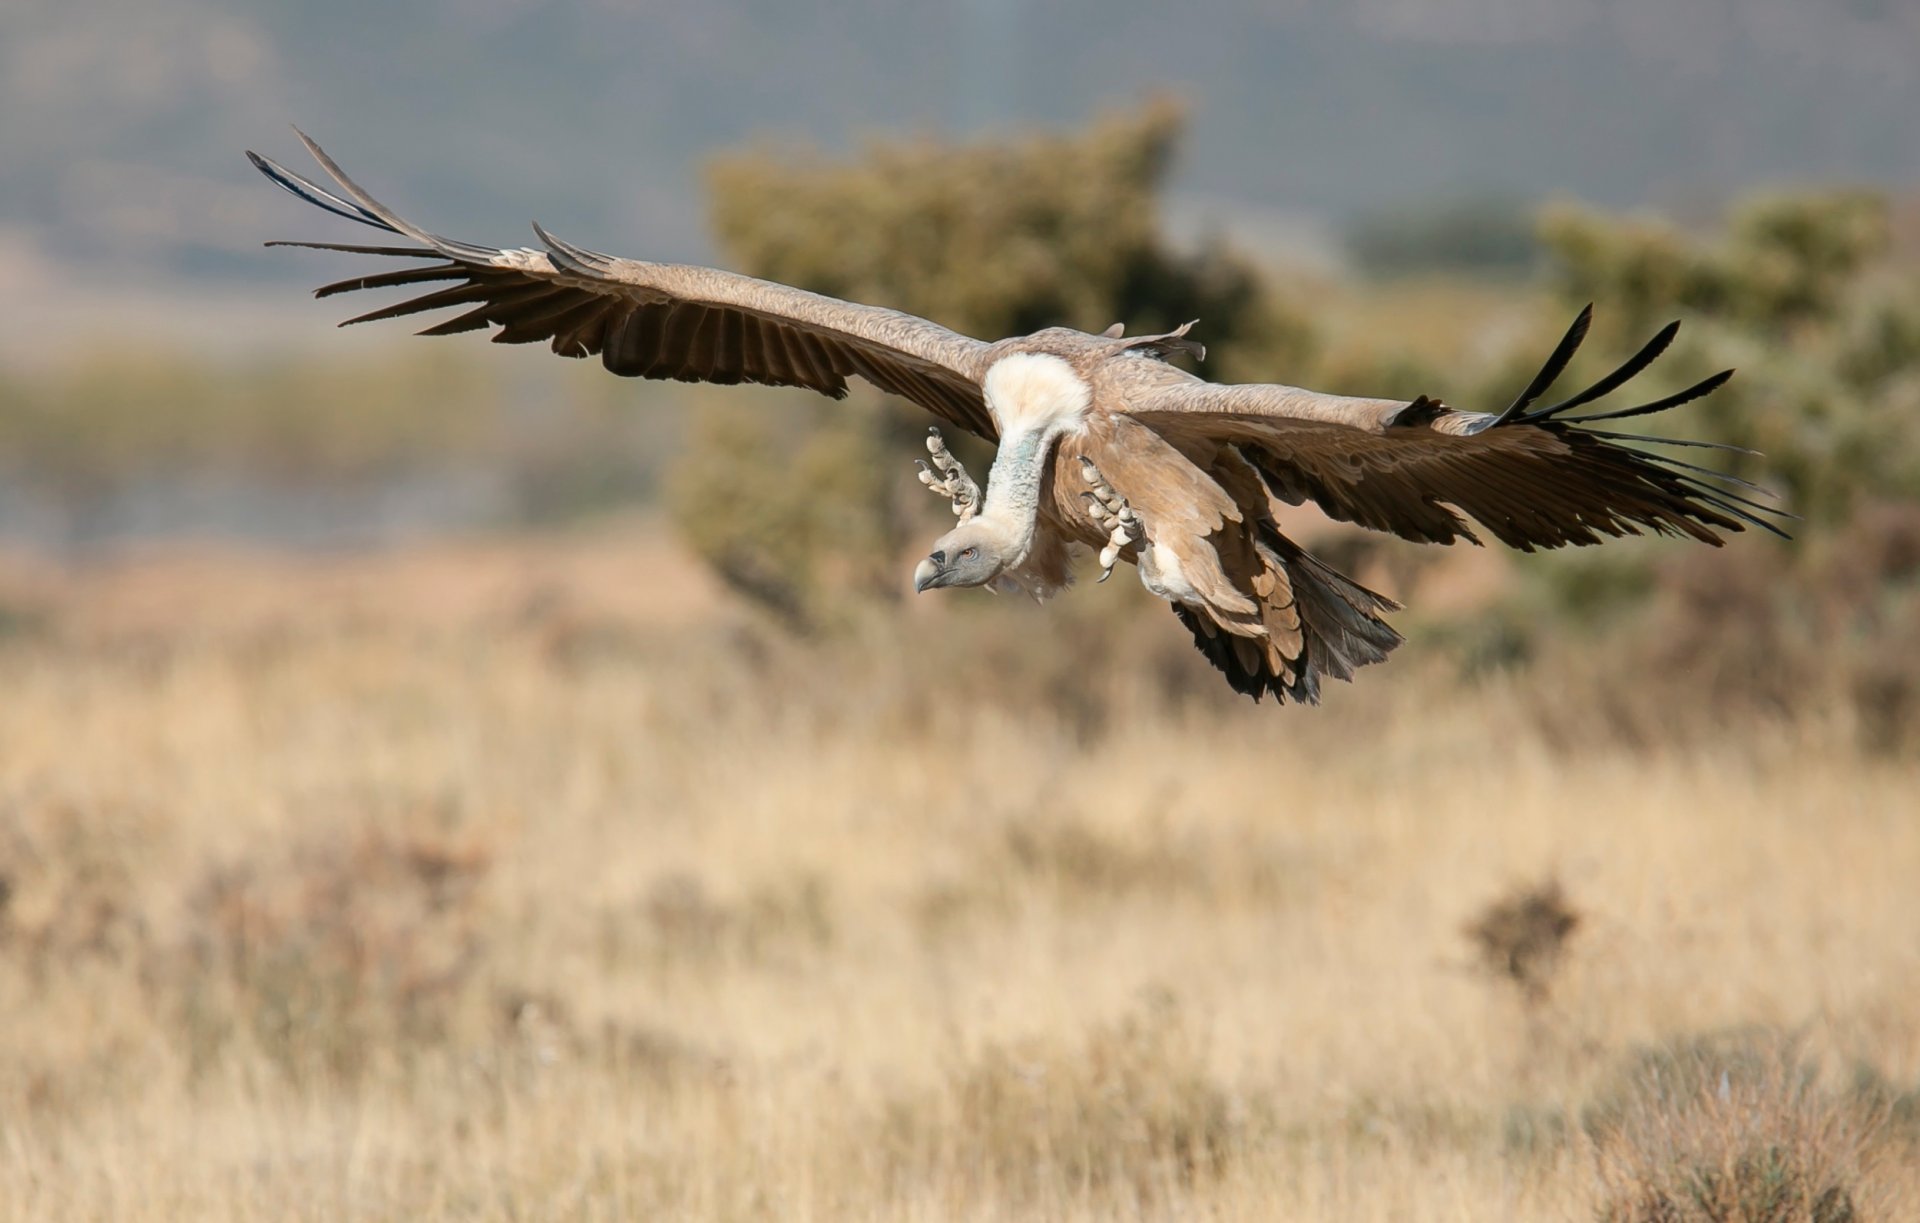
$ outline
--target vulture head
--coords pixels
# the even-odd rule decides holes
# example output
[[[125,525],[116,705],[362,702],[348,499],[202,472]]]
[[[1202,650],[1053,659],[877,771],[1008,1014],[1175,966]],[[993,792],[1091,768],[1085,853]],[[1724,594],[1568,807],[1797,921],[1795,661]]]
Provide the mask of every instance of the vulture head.
[[[976,587],[988,584],[1009,566],[1008,544],[991,520],[976,518],[957,527],[936,541],[932,552],[918,563],[913,574],[916,593],[944,587]]]

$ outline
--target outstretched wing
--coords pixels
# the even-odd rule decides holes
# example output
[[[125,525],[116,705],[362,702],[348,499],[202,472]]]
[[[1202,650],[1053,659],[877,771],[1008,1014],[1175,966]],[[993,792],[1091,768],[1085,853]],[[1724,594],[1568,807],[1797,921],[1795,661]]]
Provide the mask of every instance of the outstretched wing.
[[[360,189],[318,145],[300,133],[303,143],[337,185],[337,194],[251,151],[247,156],[268,178],[303,200],[341,216],[412,240],[418,246],[379,246],[310,242],[271,243],[433,262],[341,281],[319,288],[315,295],[452,282],[447,286],[346,321],[353,324],[460,306],[463,312],[422,332],[433,336],[496,327],[495,343],[549,342],[554,352],[575,358],[597,355],[614,374],[681,381],[806,387],[839,399],[847,394],[847,378],[857,375],[985,438],[998,436],[980,389],[986,345],[921,318],[710,268],[622,259],[577,248],[534,226],[545,250],[500,249],[447,239],[408,223]]]
[[[1615,391],[1647,367],[1671,342],[1679,326],[1672,323],[1618,369],[1582,392],[1546,407],[1532,407],[1563,371],[1591,323],[1589,305],[1521,396],[1498,415],[1456,411],[1429,397],[1403,401],[1338,397],[1279,385],[1216,385],[1140,367],[1123,399],[1128,413],[1178,442],[1234,444],[1255,467],[1274,496],[1293,504],[1312,499],[1332,517],[1424,542],[1479,541],[1462,515],[1478,521],[1500,541],[1522,550],[1592,544],[1645,529],[1720,544],[1720,532],[1756,527],[1785,536],[1767,516],[1792,517],[1735,490],[1764,491],[1736,477],[1622,443],[1645,443],[1739,450],[1719,444],[1622,433],[1591,427],[1601,422],[1665,411],[1710,393],[1732,376],[1730,369],[1663,399],[1627,408],[1574,416],[1565,414]]]

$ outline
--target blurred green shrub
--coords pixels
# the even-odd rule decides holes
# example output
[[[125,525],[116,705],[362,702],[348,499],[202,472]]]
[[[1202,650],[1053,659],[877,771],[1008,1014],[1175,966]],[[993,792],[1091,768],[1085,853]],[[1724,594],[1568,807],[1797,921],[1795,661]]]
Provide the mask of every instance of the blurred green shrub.
[[[1204,319],[1207,343],[1223,362],[1298,359],[1308,340],[1303,322],[1279,310],[1252,264],[1221,245],[1185,253],[1166,245],[1158,199],[1184,127],[1180,107],[1162,100],[1096,120],[1080,132],[958,143],[929,139],[873,143],[858,159],[839,161],[760,148],[716,157],[708,171],[713,225],[732,267],[836,296],[908,310],[979,338],[996,339],[1057,324],[1097,331],[1118,320],[1137,334]]]
[[[904,575],[895,566],[911,517],[898,502],[908,457],[920,452],[894,412],[874,395],[859,395],[841,403],[799,412],[800,421],[768,422],[768,409],[745,403],[703,415],[695,424],[687,449],[668,478],[668,503],[683,538],[722,581],[793,629],[810,632],[840,622],[858,604],[896,597]]]
[[[1157,202],[1183,123],[1175,105],[1157,102],[1099,120],[1079,133],[957,144],[928,139],[875,144],[853,161],[753,149],[721,156],[708,167],[714,226],[733,268],[831,295],[903,309],[988,340],[1060,324],[1096,331],[1117,320],[1136,333],[1203,319],[1211,372],[1244,378],[1298,368],[1311,350],[1307,327],[1273,300],[1253,266],[1221,245],[1183,253],[1165,245]],[[846,404],[815,409],[804,441],[770,417],[791,406],[776,404],[702,423],[672,484],[673,517],[695,548],[732,587],[797,627],[834,619],[840,602],[897,596],[905,583],[895,566],[908,534],[935,531],[944,508],[908,478],[929,418],[915,407],[862,392]],[[955,438],[965,461],[983,479],[989,452]]]
[[[1545,213],[1541,228],[1558,287],[1570,302],[1600,301],[1591,369],[1620,358],[1670,316],[1687,321],[1673,355],[1654,369],[1671,384],[1649,382],[1648,392],[1659,393],[1721,368],[1736,367],[1741,375],[1720,392],[1685,409],[1684,434],[1759,449],[1765,457],[1733,464],[1740,474],[1778,486],[1814,530],[1844,521],[1860,501],[1920,495],[1920,284],[1891,257],[1886,200],[1875,194],[1851,192],[1757,198],[1735,208],[1721,236],[1693,237],[1667,225],[1560,206]],[[1675,426],[1655,416],[1644,423],[1654,432]]]
[[[1543,214],[1541,229],[1556,287],[1569,303],[1597,302],[1594,335],[1565,382],[1571,387],[1602,374],[1671,317],[1685,321],[1673,351],[1647,374],[1638,401],[1650,400],[1722,368],[1740,371],[1724,389],[1673,414],[1621,422],[1627,431],[1701,439],[1752,448],[1758,456],[1693,451],[1681,455],[1774,488],[1802,521],[1786,524],[1797,539],[1786,546],[1748,535],[1716,555],[1643,547],[1570,551],[1530,560],[1502,623],[1525,625],[1524,658],[1565,660],[1550,644],[1573,629],[1589,638],[1578,650],[1613,660],[1591,676],[1590,700],[1621,741],[1647,746],[1689,732],[1694,713],[1736,710],[1784,718],[1815,703],[1852,710],[1862,745],[1880,752],[1902,751],[1920,732],[1916,679],[1906,662],[1916,622],[1911,562],[1912,506],[1920,495],[1920,285],[1891,248],[1886,201],[1869,193],[1847,192],[1757,198],[1737,206],[1715,235],[1689,234],[1667,224],[1562,206]],[[1530,360],[1518,355],[1499,381],[1516,386]]]

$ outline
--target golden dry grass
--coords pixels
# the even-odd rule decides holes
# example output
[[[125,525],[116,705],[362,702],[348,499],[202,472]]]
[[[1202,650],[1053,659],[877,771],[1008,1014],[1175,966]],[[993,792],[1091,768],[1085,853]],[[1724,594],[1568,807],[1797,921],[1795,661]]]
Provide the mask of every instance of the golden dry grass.
[[[0,1217],[30,1219],[845,1219],[1132,1218],[1462,1220],[1594,1217],[1644,1152],[1592,1118],[1648,1115],[1645,1050],[1784,1032],[1809,1067],[1800,1132],[1846,1132],[1837,1160],[1865,1220],[1920,1199],[1912,1147],[1920,1069],[1920,772],[1910,759],[1860,756],[1839,713],[1728,729],[1720,740],[1649,754],[1551,749],[1530,727],[1540,695],[1515,678],[1464,690],[1442,658],[1396,660],[1312,713],[1215,701],[1196,657],[1193,698],[1158,712],[1187,647],[1159,620],[1174,651],[1111,657],[1074,707],[950,668],[980,648],[1001,668],[1028,655],[987,633],[1029,627],[1047,651],[1099,602],[1145,596],[1088,587],[1056,614],[919,601],[875,621],[856,648],[786,643],[746,625],[650,532],[301,563],[206,554],[123,563],[76,575],[9,565],[0,584],[13,634],[0,645]],[[1541,991],[1486,970],[1470,931],[1498,900],[1552,877],[1579,919]]]

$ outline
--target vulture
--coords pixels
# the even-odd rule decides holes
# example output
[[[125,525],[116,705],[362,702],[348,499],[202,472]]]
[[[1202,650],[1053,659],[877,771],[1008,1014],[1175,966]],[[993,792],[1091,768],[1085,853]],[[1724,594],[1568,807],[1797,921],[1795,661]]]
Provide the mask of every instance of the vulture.
[[[247,156],[266,177],[310,204],[404,240],[405,244],[277,243],[407,262],[320,287],[315,296],[398,288],[415,295],[346,320],[356,324],[446,309],[459,311],[421,332],[433,336],[491,329],[494,343],[545,343],[562,357],[597,357],[612,374],[653,379],[805,388],[840,399],[855,376],[997,446],[984,493],[932,428],[919,480],[950,502],[958,521],[916,564],[915,590],[961,587],[1021,590],[1042,601],[1068,585],[1077,548],[1097,550],[1104,582],[1121,560],[1133,564],[1147,590],[1167,601],[1209,662],[1243,695],[1316,703],[1322,678],[1350,679],[1356,668],[1383,660],[1403,639],[1382,618],[1399,605],[1332,569],[1282,532],[1286,509],[1310,500],[1332,518],[1423,543],[1481,542],[1470,522],[1520,551],[1595,543],[1648,530],[1720,546],[1723,534],[1754,526],[1785,536],[1768,516],[1790,517],[1744,494],[1763,491],[1728,475],[1631,444],[1733,447],[1621,432],[1606,423],[1663,412],[1715,391],[1732,370],[1647,403],[1577,413],[1628,384],[1670,346],[1679,324],[1669,324],[1617,369],[1577,394],[1540,405],[1588,331],[1592,307],[1583,310],[1535,377],[1502,411],[1458,411],[1429,395],[1407,400],[1341,396],[1276,384],[1212,384],[1170,362],[1174,355],[1205,356],[1186,325],[1166,334],[1127,336],[1119,324],[1098,335],[1060,326],[986,343],[919,317],[712,268],[620,258],[580,248],[534,225],[541,248],[499,248],[442,237],[405,220],[361,189],[315,142],[297,133],[334,185],[326,188],[254,152]]]

